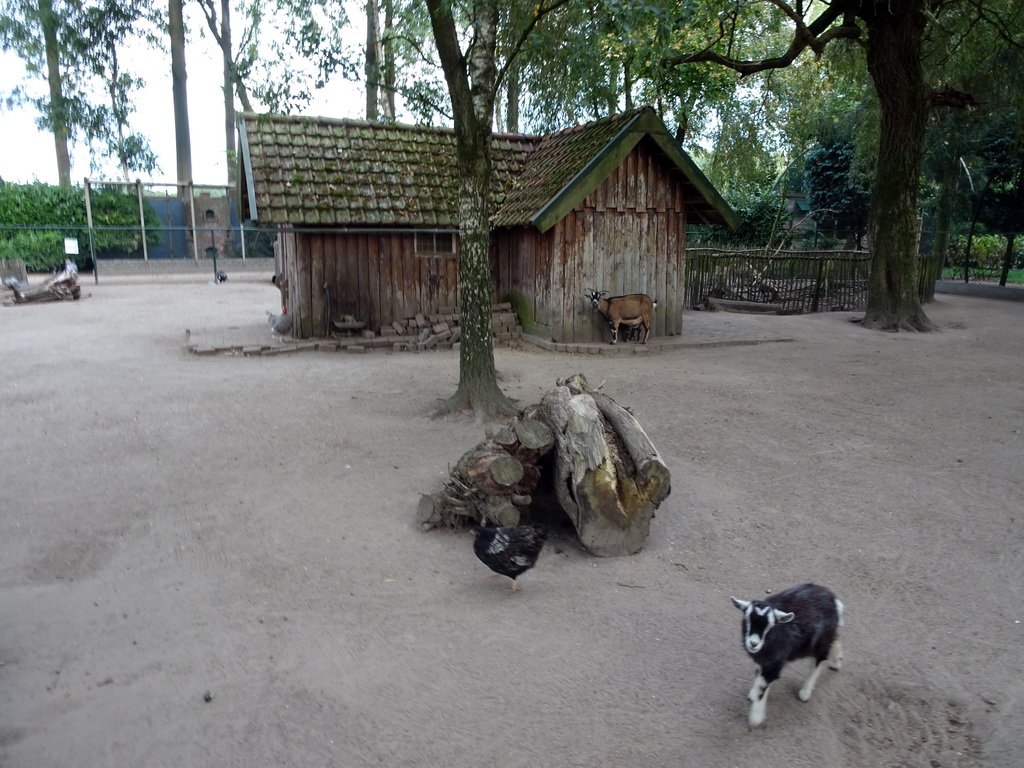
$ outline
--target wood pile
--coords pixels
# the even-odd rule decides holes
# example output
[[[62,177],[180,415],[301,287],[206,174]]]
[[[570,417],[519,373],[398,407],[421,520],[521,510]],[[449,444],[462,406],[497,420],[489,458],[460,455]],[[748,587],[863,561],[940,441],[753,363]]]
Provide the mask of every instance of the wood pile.
[[[608,396],[590,387],[582,373],[561,381],[536,404],[523,409],[519,415],[462,456],[451,470],[442,490],[421,496],[417,517],[425,531],[438,526],[459,527],[475,521],[485,525],[513,525],[563,514],[575,529],[584,548],[596,556],[618,556],[638,553],[646,540],[655,510],[670,493],[670,473],[654,446],[632,414]]]

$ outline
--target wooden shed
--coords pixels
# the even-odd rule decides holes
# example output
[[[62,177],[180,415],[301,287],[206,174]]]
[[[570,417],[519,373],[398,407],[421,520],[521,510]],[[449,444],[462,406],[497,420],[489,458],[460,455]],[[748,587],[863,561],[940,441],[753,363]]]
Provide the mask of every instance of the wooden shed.
[[[239,120],[241,214],[259,225],[278,229],[277,269],[288,277],[287,309],[293,317],[293,334],[303,339],[327,334],[331,319],[348,314],[368,321],[369,329],[385,327],[395,320],[458,305],[457,191],[454,132],[444,129],[329,119],[243,114]],[[687,221],[734,225],[736,216],[670,134],[652,108],[644,108],[546,136],[496,135],[492,138],[494,208],[491,261],[496,300],[512,301],[527,332],[557,342],[608,341],[608,330],[582,295],[587,288],[619,293],[646,292],[656,299],[654,336],[681,332]]]

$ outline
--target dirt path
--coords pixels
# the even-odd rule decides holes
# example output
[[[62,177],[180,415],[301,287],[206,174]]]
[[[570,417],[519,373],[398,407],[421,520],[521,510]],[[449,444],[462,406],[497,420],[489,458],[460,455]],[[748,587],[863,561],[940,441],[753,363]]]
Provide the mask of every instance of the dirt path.
[[[699,322],[793,342],[671,351],[638,359],[498,349],[503,388],[524,402],[534,402],[560,378],[579,371],[637,414],[673,472],[673,493],[659,511],[645,551],[628,559],[592,560],[567,539],[553,542],[513,595],[473,557],[469,535],[416,529],[415,503],[483,433],[470,420],[431,421],[426,411],[455,389],[456,353],[347,355],[311,352],[266,358],[188,355],[185,328],[260,324],[278,293],[271,285],[230,283],[217,287],[187,284],[91,286],[80,303],[0,308],[3,512],[0,516],[0,764],[7,768],[169,766],[651,767],[1018,766],[1024,745],[1024,570],[1021,475],[1024,452],[1024,305],[946,295],[928,309],[943,333],[889,336],[862,330],[839,313],[807,317],[700,316]],[[764,728],[747,729],[745,696],[754,673],[739,644],[739,618],[728,596],[751,598],[805,580],[826,583],[847,603],[844,670],[824,673],[809,704],[795,698],[807,662],[788,668],[772,691]]]

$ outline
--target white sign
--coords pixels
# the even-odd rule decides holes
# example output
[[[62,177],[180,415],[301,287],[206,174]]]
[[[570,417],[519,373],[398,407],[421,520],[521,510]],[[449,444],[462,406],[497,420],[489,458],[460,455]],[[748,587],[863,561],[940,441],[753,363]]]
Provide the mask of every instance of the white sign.
[[[77,238],[64,238],[64,249],[66,254],[71,255],[75,255],[79,254],[79,246]]]

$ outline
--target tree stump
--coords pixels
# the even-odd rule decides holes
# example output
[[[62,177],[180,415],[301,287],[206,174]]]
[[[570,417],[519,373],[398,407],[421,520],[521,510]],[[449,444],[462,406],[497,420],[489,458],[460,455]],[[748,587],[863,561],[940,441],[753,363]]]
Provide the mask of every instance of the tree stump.
[[[558,388],[544,396],[541,405],[557,437],[554,489],[560,505],[573,523],[584,547],[593,554],[600,556],[620,556],[639,552],[646,540],[654,512],[670,492],[670,472],[637,420],[608,396],[592,390],[581,374],[559,383]]]
[[[512,422],[463,455],[452,470],[443,490],[421,497],[417,516],[425,530],[439,525],[460,526],[473,519],[490,525],[511,525],[535,519],[539,513],[534,502],[538,497],[553,497],[574,526],[585,549],[597,556],[619,556],[637,553],[646,541],[654,512],[670,491],[670,472],[636,418],[607,395],[593,390],[581,374],[561,382],[538,403],[525,409]]]
[[[21,285],[13,286],[15,304],[20,304],[47,301],[78,300],[81,295],[81,290],[77,280],[77,272],[65,269],[57,273],[37,286],[29,286]]]

